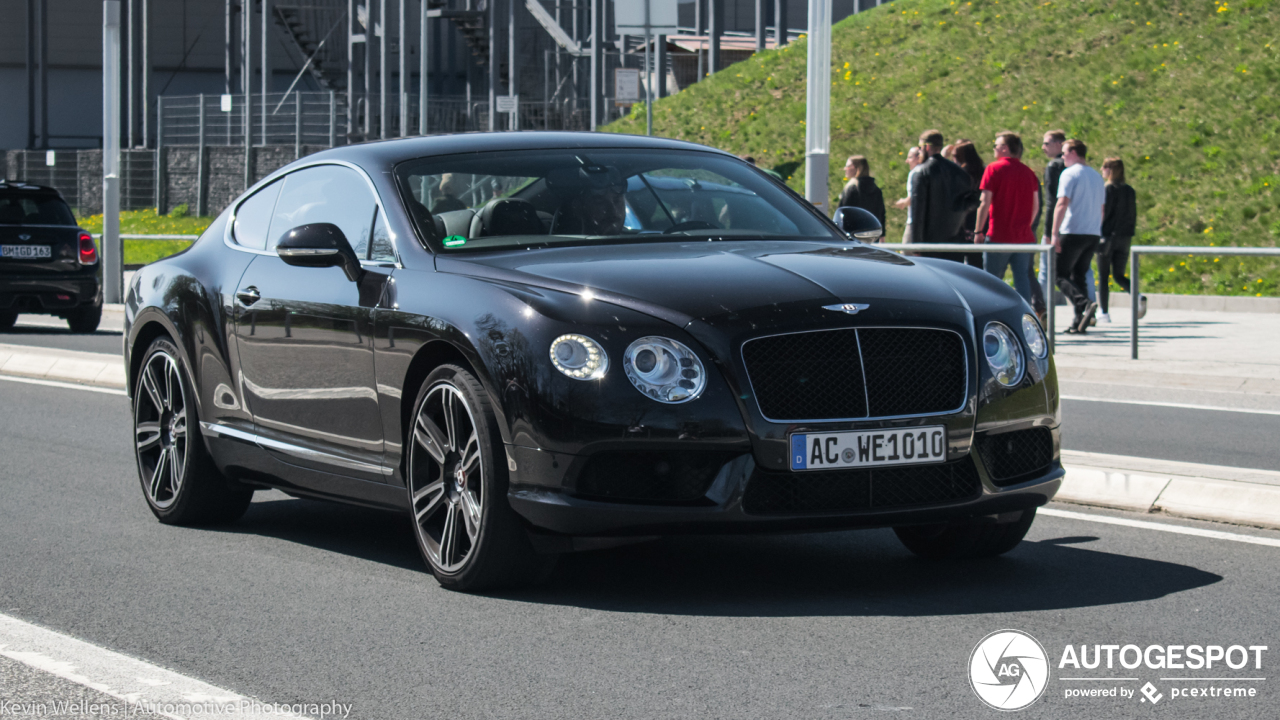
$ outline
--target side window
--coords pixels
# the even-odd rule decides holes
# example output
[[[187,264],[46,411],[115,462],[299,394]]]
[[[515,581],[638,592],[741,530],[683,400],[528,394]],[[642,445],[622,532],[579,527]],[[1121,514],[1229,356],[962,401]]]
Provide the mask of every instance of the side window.
[[[233,235],[237,243],[245,247],[261,250],[267,247],[268,230],[281,188],[282,182],[277,180],[257,192],[237,207],[233,229]]]
[[[379,211],[374,225],[370,256],[371,260],[378,262],[388,262],[393,263],[397,261],[395,249],[391,241],[390,234],[383,214]]]
[[[357,255],[362,258],[367,257],[372,223],[376,206],[374,197],[364,178],[351,168],[335,165],[324,165],[301,170],[286,176],[270,224],[267,249],[273,249],[280,238],[288,231],[301,225],[315,223],[332,223],[340,228]]]

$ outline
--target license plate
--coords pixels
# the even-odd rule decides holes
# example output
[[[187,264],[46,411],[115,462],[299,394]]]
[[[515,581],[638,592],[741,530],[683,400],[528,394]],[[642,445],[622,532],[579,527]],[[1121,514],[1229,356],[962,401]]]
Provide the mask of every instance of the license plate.
[[[935,463],[946,461],[946,434],[943,426],[843,432],[794,434],[790,436],[791,457],[790,466],[793,471],[840,469]]]
[[[51,258],[51,247],[46,245],[4,245],[0,247],[0,257],[22,259],[30,259]]]

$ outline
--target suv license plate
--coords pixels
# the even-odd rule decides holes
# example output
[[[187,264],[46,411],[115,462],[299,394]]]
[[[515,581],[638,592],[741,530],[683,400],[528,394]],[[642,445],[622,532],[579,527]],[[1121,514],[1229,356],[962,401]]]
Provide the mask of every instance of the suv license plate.
[[[804,471],[940,463],[946,460],[946,432],[943,426],[828,433],[791,434],[790,439],[791,457],[790,466],[793,471]]]
[[[51,247],[47,245],[4,245],[0,247],[0,257],[22,259],[38,259],[51,257]]]

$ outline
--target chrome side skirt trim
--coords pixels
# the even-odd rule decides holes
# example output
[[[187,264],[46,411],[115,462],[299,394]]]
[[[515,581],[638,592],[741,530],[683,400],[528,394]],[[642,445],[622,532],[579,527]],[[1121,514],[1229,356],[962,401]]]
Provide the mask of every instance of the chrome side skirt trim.
[[[387,476],[394,474],[395,469],[342,457],[317,450],[279,441],[239,429],[215,423],[201,422],[201,429],[205,435],[225,437],[250,443],[269,450],[273,450],[293,457],[351,470]]]

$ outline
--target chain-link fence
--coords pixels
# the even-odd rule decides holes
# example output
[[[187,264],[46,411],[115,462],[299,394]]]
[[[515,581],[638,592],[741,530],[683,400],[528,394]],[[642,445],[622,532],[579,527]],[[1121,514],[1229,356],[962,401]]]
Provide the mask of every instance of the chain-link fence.
[[[227,95],[164,96],[158,99],[159,138],[161,146],[243,146],[248,124],[254,146],[274,145],[321,146],[328,147],[345,143],[346,100],[344,95],[333,92],[293,92],[286,93],[269,93],[265,96],[254,94],[246,112],[245,95]]]
[[[6,151],[5,179],[52,187],[58,190],[78,214],[87,215],[101,213],[102,182],[102,150],[85,150],[29,151],[24,150]],[[156,207],[156,169],[155,150],[124,150],[121,154],[121,206],[125,211]]]

